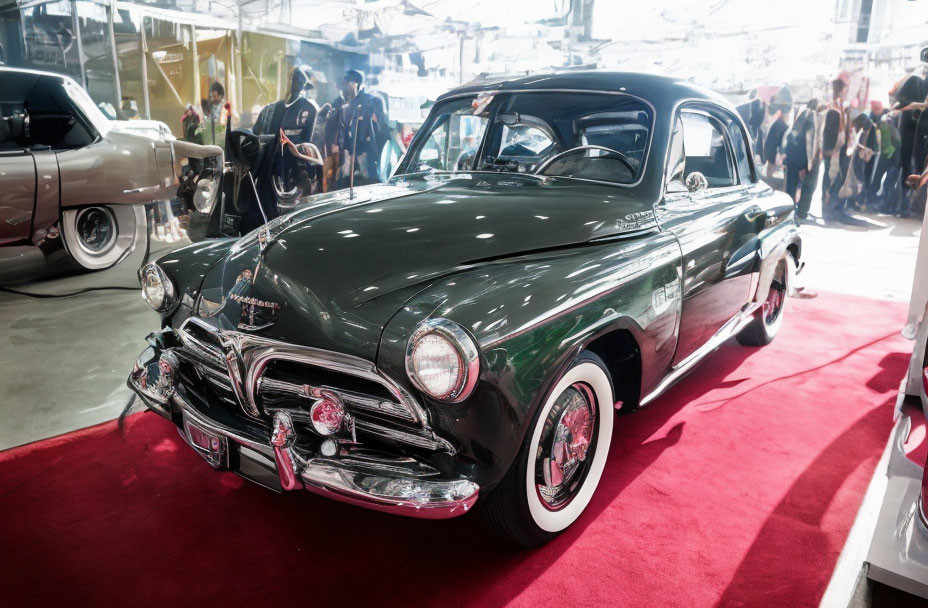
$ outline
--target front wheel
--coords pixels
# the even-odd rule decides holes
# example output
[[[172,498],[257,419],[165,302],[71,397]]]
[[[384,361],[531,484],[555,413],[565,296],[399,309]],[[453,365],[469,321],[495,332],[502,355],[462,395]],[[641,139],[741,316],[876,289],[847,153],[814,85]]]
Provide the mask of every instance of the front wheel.
[[[746,346],[764,346],[771,343],[778,333],[782,325],[785,307],[790,287],[790,270],[787,265],[794,264],[790,255],[779,262],[773,277],[767,297],[761,307],[756,311],[754,319],[737,335],[737,339],[740,344]]]
[[[580,355],[555,386],[537,413],[515,461],[499,484],[488,497],[483,510],[492,527],[504,536],[522,545],[533,546],[549,541],[575,522],[589,503],[602,475],[611,440],[614,417],[611,380],[604,362],[593,353],[585,352]]]

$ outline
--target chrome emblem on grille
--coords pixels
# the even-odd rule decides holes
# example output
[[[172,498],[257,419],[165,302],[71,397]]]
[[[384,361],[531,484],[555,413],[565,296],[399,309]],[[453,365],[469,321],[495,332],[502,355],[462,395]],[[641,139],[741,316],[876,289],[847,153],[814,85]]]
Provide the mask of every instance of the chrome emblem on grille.
[[[251,416],[259,417],[260,413],[247,397],[244,386],[244,382],[246,365],[242,353],[242,337],[218,330],[217,334],[224,351],[224,361],[233,392],[240,406]]]

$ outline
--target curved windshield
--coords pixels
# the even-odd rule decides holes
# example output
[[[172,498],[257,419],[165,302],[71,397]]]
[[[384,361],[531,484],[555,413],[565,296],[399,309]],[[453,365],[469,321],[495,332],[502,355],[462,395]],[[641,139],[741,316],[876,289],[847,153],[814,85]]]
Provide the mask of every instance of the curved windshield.
[[[638,99],[622,94],[559,92],[526,92],[467,96],[450,99],[436,105],[411,147],[397,173],[483,171],[528,173],[628,184],[637,182],[644,167],[653,116],[649,105]]]

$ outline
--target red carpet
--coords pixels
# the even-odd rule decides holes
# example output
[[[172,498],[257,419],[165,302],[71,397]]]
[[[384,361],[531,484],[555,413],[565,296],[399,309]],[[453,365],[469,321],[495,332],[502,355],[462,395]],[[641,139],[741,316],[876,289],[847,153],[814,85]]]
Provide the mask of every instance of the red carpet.
[[[235,605],[262,601],[306,605],[499,606],[817,606],[892,425],[892,406],[912,346],[898,335],[905,318],[902,304],[824,294],[816,300],[790,300],[782,335],[764,350],[726,345],[654,405],[618,420],[609,464],[588,512],[566,534],[538,550],[516,550],[494,539],[476,513],[445,522],[423,522],[374,513],[302,493],[274,494],[228,473],[219,475],[184,445],[168,422],[148,413],[130,417],[125,439],[112,423],[0,453],[0,605]]]

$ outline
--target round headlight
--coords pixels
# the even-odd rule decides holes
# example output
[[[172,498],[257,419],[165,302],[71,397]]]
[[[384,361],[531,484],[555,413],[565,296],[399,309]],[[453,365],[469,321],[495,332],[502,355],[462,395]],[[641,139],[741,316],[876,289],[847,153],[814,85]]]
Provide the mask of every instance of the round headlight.
[[[219,180],[212,177],[201,177],[196,185],[196,189],[193,196],[193,202],[197,210],[202,213],[209,213],[216,198],[216,194],[219,188]]]
[[[407,374],[418,389],[435,399],[450,402],[459,402],[469,396],[476,384],[479,374],[479,356],[476,344],[467,332],[458,325],[446,319],[432,319],[421,324],[413,334],[408,343],[406,361]]]
[[[175,292],[173,284],[160,267],[153,263],[149,263],[140,270],[140,280],[143,296],[146,301],[155,311],[163,312],[169,309],[173,304],[175,300]]]

